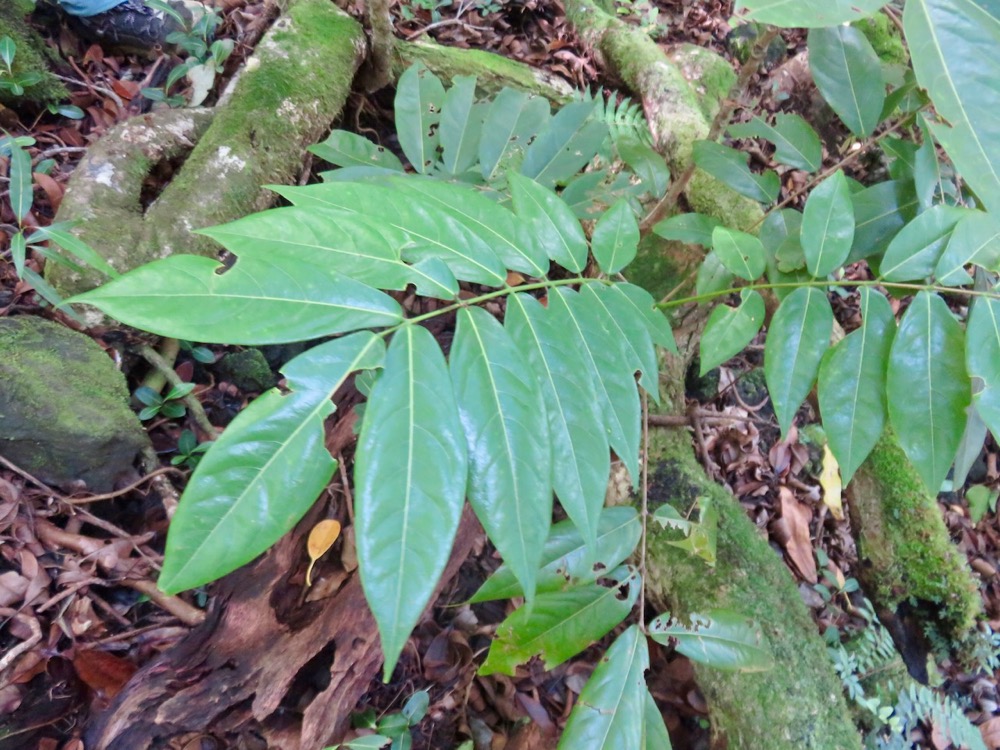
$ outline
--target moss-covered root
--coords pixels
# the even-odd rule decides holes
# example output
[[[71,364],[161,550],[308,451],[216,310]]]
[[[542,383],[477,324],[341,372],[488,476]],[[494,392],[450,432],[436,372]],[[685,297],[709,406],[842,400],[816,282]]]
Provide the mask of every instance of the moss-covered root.
[[[974,625],[982,607],[977,585],[964,558],[951,542],[935,498],[928,493],[894,437],[883,437],[853,478],[848,488],[849,510],[860,558],[859,577],[878,612],[896,613],[905,602],[908,615],[934,626],[946,637],[958,638],[966,634]]]
[[[697,679],[708,701],[713,733],[730,750],[835,750],[860,749],[861,743],[824,646],[783,562],[749,520],[737,500],[709,479],[695,460],[687,434],[679,430],[660,430],[650,435],[650,505],[668,501],[684,510],[698,497],[709,498],[720,514],[716,567],[711,569],[700,559],[665,543],[664,535],[651,526],[647,558],[647,597],[653,604],[681,617],[719,607],[740,612],[757,620],[775,659],[775,669],[759,673],[728,673],[695,664]]]
[[[16,44],[16,54],[13,65],[14,74],[33,72],[42,75],[42,81],[26,88],[22,95],[16,95],[8,91],[0,91],[0,102],[15,109],[23,103],[42,104],[64,100],[70,95],[64,85],[52,75],[47,66],[45,56],[45,43],[24,19],[28,9],[22,3],[6,1],[0,4],[0,37],[10,36]]]

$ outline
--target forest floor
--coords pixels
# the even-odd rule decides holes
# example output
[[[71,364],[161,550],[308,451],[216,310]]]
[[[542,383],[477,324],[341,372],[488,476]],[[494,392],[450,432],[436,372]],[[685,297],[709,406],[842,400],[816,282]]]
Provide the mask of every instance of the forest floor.
[[[0,747],[79,750],[88,719],[107,705],[136,669],[182,637],[189,628],[132,590],[100,577],[90,559],[50,548],[35,535],[35,523],[40,517],[76,532],[88,521],[11,465],[0,465],[0,612],[0,655],[38,632],[42,638],[19,658],[11,682],[0,685],[0,720],[17,712],[19,734],[0,741]],[[777,552],[784,555],[821,632],[860,624],[850,594],[857,557],[847,521],[835,519],[820,481],[822,454],[806,427],[781,440],[774,414],[758,386],[764,341],[757,339],[745,353],[718,370],[717,378],[689,383],[692,438],[707,472],[731,489]],[[476,748],[550,748],[594,665],[596,648],[549,672],[535,661],[512,677],[476,675],[493,631],[511,607],[510,603],[463,604],[498,563],[484,539],[411,638],[390,684],[376,680],[357,711],[360,719],[398,710],[417,691],[429,691],[428,716],[412,730],[414,748],[452,748],[471,738]],[[0,125],[8,134],[36,139],[29,151],[37,168],[35,202],[27,225],[50,224],[69,177],[87,147],[118,122],[144,112],[153,104],[139,90],[160,85],[179,59],[162,53],[143,57],[118,54],[82,39],[57,16],[38,16],[37,26],[71,67],[63,72],[83,119],[0,109]],[[397,35],[410,40],[426,35],[450,46],[487,49],[549,71],[578,88],[614,89],[567,23],[558,0],[424,0],[397,2],[393,8]],[[622,18],[647,28],[661,43],[692,42],[731,57],[729,1],[618,0]],[[708,747],[707,708],[686,658],[663,647],[653,649],[650,688],[665,716],[676,750]],[[980,578],[985,610],[993,629],[1000,631],[1000,522],[993,512],[974,525],[960,487],[938,499],[952,537]],[[182,351],[175,366],[180,379],[197,384],[195,392],[214,426],[223,427],[260,391],[236,385],[222,363],[229,349],[209,345],[196,357]],[[85,511],[130,536],[153,532],[150,548],[161,551],[167,523],[157,497],[143,485],[114,499],[84,506]],[[37,315],[76,325],[38,300],[30,285],[16,277],[8,238],[16,225],[5,190],[0,190],[0,316]],[[237,44],[227,70],[230,74],[249,51],[243,40],[255,38],[270,19],[270,0],[218,0],[223,19],[217,34]],[[948,661],[938,664],[945,689],[966,701],[967,715],[982,724],[997,711],[996,675],[973,674]],[[341,126],[371,135],[392,148],[392,95],[385,91],[373,96],[351,96]],[[185,431],[200,441],[208,439],[189,416],[173,419],[156,416],[145,425],[164,466],[170,466]],[[991,440],[973,466],[968,483],[1000,486],[999,449]],[[847,294],[833,299],[839,322],[848,332],[860,325],[857,299]],[[778,506],[789,493],[813,512],[781,519]],[[122,363],[133,389],[143,378],[144,363],[127,357]],[[753,166],[772,167],[766,145],[747,143]],[[793,33],[773,67],[794,54],[805,40]],[[173,481],[182,488],[192,461],[181,461]],[[224,747],[207,734],[186,747]],[[212,588],[190,595],[191,603],[203,608]],[[850,175],[860,180],[879,164],[867,162]],[[769,88],[766,69],[754,86],[758,95]],[[783,169],[786,190],[794,189],[798,175]],[[943,750],[928,726],[925,746]],[[107,334],[97,340],[110,351],[117,342]],[[817,421],[806,405],[799,424]],[[38,272],[45,259],[33,257],[26,262]],[[829,561],[816,569],[813,548]]]

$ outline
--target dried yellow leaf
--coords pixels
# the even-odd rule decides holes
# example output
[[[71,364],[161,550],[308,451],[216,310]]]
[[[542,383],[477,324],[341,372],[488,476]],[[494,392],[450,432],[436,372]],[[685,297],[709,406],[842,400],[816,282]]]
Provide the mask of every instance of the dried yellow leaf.
[[[827,444],[825,445],[819,482],[823,490],[823,502],[837,520],[844,520],[844,514],[842,500],[842,482],[837,461]]]
[[[311,573],[316,561],[326,553],[338,538],[341,532],[341,525],[337,520],[327,519],[317,523],[311,530],[307,540],[307,553],[310,558],[305,580],[307,587],[311,586]]]

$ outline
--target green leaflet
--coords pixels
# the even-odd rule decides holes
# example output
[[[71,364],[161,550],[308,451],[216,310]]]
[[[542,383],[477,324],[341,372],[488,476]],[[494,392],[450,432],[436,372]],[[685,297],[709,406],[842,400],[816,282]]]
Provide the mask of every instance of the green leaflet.
[[[811,172],[817,172],[822,164],[822,147],[818,136],[811,126],[799,115],[789,114],[776,114],[774,127],[756,115],[749,123],[731,125],[728,129],[729,134],[736,138],[761,137],[774,144],[776,148],[774,158],[781,163]]]
[[[620,199],[597,220],[592,235],[591,246],[592,252],[602,271],[609,275],[617,273],[635,258],[640,237],[639,227],[634,214],[628,202],[624,199]]]
[[[504,327],[517,346],[525,355],[541,386],[548,419],[548,430],[552,455],[552,486],[563,507],[592,547],[596,546],[597,525],[604,502],[610,470],[610,455],[591,375],[579,351],[561,328],[557,328],[550,311],[529,295],[517,294],[508,298]],[[551,294],[550,305],[565,304],[557,294]]]
[[[693,660],[724,671],[756,672],[770,670],[774,665],[773,657],[759,628],[744,616],[728,610],[716,609],[703,614],[692,613],[689,618],[691,625],[687,627],[667,614],[660,615],[649,624],[649,635],[653,640],[666,645],[675,643],[678,651]]]
[[[644,701],[643,732],[641,750],[673,750],[663,716],[647,688]]]
[[[863,137],[869,136],[879,123],[885,96],[885,86],[878,56],[864,35],[855,27],[838,25],[825,28],[812,28],[808,35],[809,65],[817,88],[839,117],[856,136]]]
[[[740,305],[735,309],[723,304],[714,308],[707,322],[700,340],[700,370],[701,376],[725,362],[743,350],[761,328],[765,315],[765,307],[763,299],[759,293],[753,290],[742,290]]]
[[[528,147],[520,169],[521,174],[548,188],[575,175],[592,160],[608,136],[608,129],[605,123],[592,117],[596,103],[590,101],[567,104],[560,108],[544,130],[540,131]]]
[[[705,295],[731,288],[734,275],[727,269],[714,251],[709,251],[699,267],[696,280],[696,294]]]
[[[399,159],[390,151],[355,133],[342,130],[334,130],[324,142],[310,146],[306,149],[324,160],[338,167],[371,166],[381,167],[402,172],[403,167]]]
[[[476,76],[454,76],[451,87],[446,93],[440,119],[439,137],[442,145],[442,160],[445,171],[453,175],[457,175],[471,168],[478,158],[479,142],[485,110],[485,106],[475,104]]]
[[[922,52],[913,56],[912,62],[918,84],[926,89],[942,122],[930,125],[933,134],[952,159],[957,169],[989,210],[995,214],[1000,210],[1000,150],[995,146],[1000,140],[1000,121],[996,116],[1000,102],[1000,89],[996,86],[1000,76],[1000,60],[996,54],[984,54],[984,50],[996,50],[1000,42],[1000,10],[994,2],[976,2],[972,0],[917,0],[904,6],[903,22],[909,48]]]
[[[417,262],[410,266],[410,273],[418,294],[445,300],[453,300],[458,296],[460,289],[458,283],[447,264],[437,258],[432,257]]]
[[[663,156],[634,136],[625,135],[616,139],[615,144],[620,157],[634,172],[642,180],[642,186],[657,199],[665,193],[669,184],[670,173]]]
[[[692,244],[698,244],[707,248],[712,247],[712,234],[715,227],[720,226],[721,222],[714,217],[697,213],[683,213],[668,218],[659,222],[651,228],[654,233],[668,240],[674,240]]]
[[[436,150],[439,144],[438,126],[445,93],[440,80],[419,61],[407,69],[398,80],[395,99],[395,121],[400,147],[416,171],[426,174],[437,160]]]
[[[68,303],[89,303],[126,324],[162,335],[185,340],[248,345],[301,341],[363,328],[389,326],[402,321],[400,305],[382,292],[298,259],[293,262],[239,257],[233,267],[220,274],[220,262],[200,256],[174,255],[138,268],[94,290],[72,298]]]
[[[887,382],[888,408],[891,422],[900,444],[932,494],[937,494],[951,465],[966,425],[966,411],[971,399],[970,381],[965,369],[965,344],[961,328],[942,299],[934,294],[924,291],[918,293],[903,317],[891,349]]]
[[[885,250],[895,235],[905,224],[916,216],[918,202],[911,182],[887,181],[871,186],[851,195],[855,219],[855,231],[851,251],[845,263],[851,263]]]
[[[585,268],[588,254],[587,241],[579,222],[567,204],[552,191],[527,177],[511,173],[509,177],[512,199],[515,212],[521,220],[532,227],[532,234],[546,251],[549,257],[568,270],[579,273]]]
[[[450,354],[450,372],[469,449],[469,501],[491,539],[519,580],[529,601],[534,596],[536,576],[542,549],[551,521],[552,499],[552,459],[545,404],[539,384],[520,349],[497,321],[482,308],[462,308],[458,314],[458,322]]]
[[[604,287],[605,296],[613,297],[617,296],[623,299],[622,306],[644,323],[654,343],[677,355],[678,351],[671,327],[662,311],[658,308],[657,304],[648,291],[639,286],[626,282]]]
[[[624,362],[633,372],[640,371],[639,383],[657,403],[659,398],[658,363],[651,333],[643,321],[636,318],[630,305],[623,297],[620,291],[612,291],[621,285],[609,286],[589,284],[580,291],[582,295],[603,311],[603,317],[613,337],[617,337],[623,342]]]
[[[817,288],[798,288],[784,299],[771,321],[765,346],[764,366],[766,382],[783,435],[787,435],[797,410],[811,389],[817,374],[822,356],[828,347],[833,323],[832,311],[824,293]]]
[[[8,192],[11,208],[18,223],[21,224],[30,210],[33,203],[32,172],[30,153],[14,139],[9,139],[10,156],[8,172],[9,180],[9,188]]]
[[[400,652],[428,602],[446,565],[458,526],[466,490],[467,464],[466,441],[444,358],[432,334],[418,325],[406,325],[396,332],[386,354],[384,370],[371,391],[358,441],[355,462],[355,517],[358,560],[365,596],[377,622],[385,658],[384,679],[389,680]]]
[[[157,585],[165,592],[175,593],[210,582],[246,563],[271,546],[303,516],[332,477],[336,464],[324,446],[323,420],[335,410],[330,397],[353,371],[381,366],[384,342],[367,330],[317,346],[288,362],[283,369],[290,392],[286,396],[274,388],[255,400],[235,418],[204,455],[190,481],[170,525],[163,568]]]
[[[647,690],[643,673],[649,666],[648,649],[645,637],[636,625],[632,625],[615,640],[588,680],[568,720],[558,746],[560,750],[621,750],[640,747]]]
[[[596,553],[592,554],[578,528],[570,520],[554,524],[544,545],[537,580],[538,593],[563,590],[594,581],[606,571],[614,569],[630,555],[639,541],[642,529],[636,510],[628,506],[618,506],[603,509],[598,522],[596,545]],[[523,592],[510,568],[504,564],[483,584],[470,601],[474,603],[521,596]]]
[[[854,21],[874,13],[887,3],[887,0],[830,0],[826,2],[789,2],[789,0],[738,0],[734,12],[743,9],[747,9],[746,18],[769,24],[787,28],[808,27],[825,27]]]
[[[593,292],[575,293],[563,287],[549,295],[549,305],[555,324],[582,355],[584,365],[591,374],[608,442],[624,463],[635,487],[639,478],[639,452],[641,411],[638,391],[635,384],[634,371],[628,364],[629,360],[626,348],[620,337],[614,335],[605,316],[605,307],[594,297]]]
[[[727,269],[738,277],[751,281],[756,280],[766,271],[766,259],[764,247],[759,239],[753,235],[721,226],[716,226],[712,233],[712,247],[718,257]]]
[[[818,278],[825,277],[841,266],[849,255],[855,232],[855,218],[847,180],[842,170],[837,170],[812,190],[804,207],[801,231],[801,244],[805,255],[807,268],[811,275]]]
[[[695,142],[693,148],[693,157],[697,166],[726,184],[738,193],[764,203],[769,203],[775,200],[780,190],[780,182],[776,173],[769,170],[761,174],[753,173],[747,164],[747,156],[739,151],[713,142],[701,140]]]
[[[883,431],[887,415],[885,384],[889,353],[895,331],[895,320],[891,307],[886,299],[869,288],[861,288],[863,325],[840,341],[824,355],[818,375],[818,398],[825,431],[831,450],[839,463],[843,485],[847,485],[855,472],[876,444]]]
[[[938,204],[920,214],[897,233],[890,243],[879,266],[881,277],[889,281],[900,281],[921,280],[929,276],[937,265],[955,227],[970,210]]]
[[[530,141],[550,120],[550,106],[544,98],[513,89],[505,88],[497,95],[489,106],[482,129],[479,150],[480,170],[486,181],[491,181],[506,168],[519,165]]]
[[[972,263],[991,271],[1000,270],[1000,224],[994,215],[978,211],[974,211],[965,214],[954,228],[947,246],[934,271],[938,283],[947,286],[959,286],[972,283],[973,280],[964,269],[965,265]]]
[[[982,296],[973,303],[968,322],[967,337],[969,344],[966,352],[968,372],[973,379],[974,389],[973,401],[976,410],[997,440],[1000,435],[1000,300]]]
[[[523,606],[516,610],[499,626],[485,662],[479,670],[480,675],[499,673],[514,675],[517,666],[526,662],[536,655],[541,655],[546,669],[551,669],[576,655],[601,638],[628,616],[637,599],[641,584],[637,573],[623,566],[604,576],[615,581],[615,585],[584,584],[565,590],[537,594],[532,606]]]

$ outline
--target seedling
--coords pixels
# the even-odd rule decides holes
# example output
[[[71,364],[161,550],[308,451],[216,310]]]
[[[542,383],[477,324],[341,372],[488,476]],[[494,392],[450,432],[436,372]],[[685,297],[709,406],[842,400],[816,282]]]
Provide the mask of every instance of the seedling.
[[[151,388],[144,386],[137,389],[134,395],[145,407],[139,412],[139,418],[144,421],[151,419],[159,414],[171,419],[183,417],[186,413],[186,408],[181,400],[193,391],[195,384],[191,383],[184,383],[173,387],[164,397]]]
[[[177,454],[171,458],[171,465],[176,466],[186,465],[188,468],[195,469],[202,455],[209,448],[212,441],[206,441],[199,444],[193,431],[189,430],[184,430],[178,439]]]

